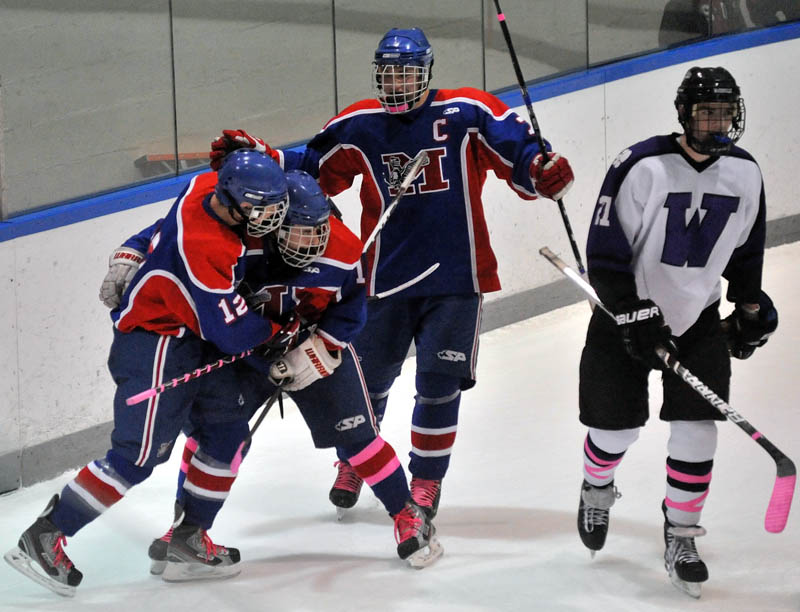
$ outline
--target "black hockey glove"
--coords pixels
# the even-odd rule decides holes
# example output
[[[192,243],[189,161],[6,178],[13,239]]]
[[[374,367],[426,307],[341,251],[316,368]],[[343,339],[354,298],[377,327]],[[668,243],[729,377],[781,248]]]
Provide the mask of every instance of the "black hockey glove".
[[[755,311],[749,311],[744,309],[741,304],[737,304],[734,311],[722,321],[723,329],[726,333],[728,346],[731,356],[740,359],[748,359],[757,348],[764,345],[772,333],[778,328],[778,314],[772,301],[766,293],[762,291],[759,297],[759,309]]]
[[[650,299],[629,298],[618,303],[614,310],[616,323],[621,334],[623,343],[628,354],[633,358],[642,362],[650,368],[665,370],[665,365],[655,352],[656,346],[661,346],[674,356],[677,350],[671,338],[672,334],[670,327],[664,323],[664,319],[660,308]]]
[[[276,360],[283,356],[295,346],[301,329],[301,323],[299,318],[296,314],[292,313],[287,322],[272,337],[255,349],[260,354],[268,360]]]

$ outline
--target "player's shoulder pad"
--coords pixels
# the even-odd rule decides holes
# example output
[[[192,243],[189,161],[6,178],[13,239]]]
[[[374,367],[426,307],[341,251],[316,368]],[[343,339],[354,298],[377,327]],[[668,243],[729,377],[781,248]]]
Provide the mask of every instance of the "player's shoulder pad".
[[[480,107],[496,117],[501,117],[511,110],[507,105],[494,95],[479,89],[471,87],[463,87],[455,89],[440,89],[436,91],[434,103],[445,104],[449,102],[460,102]]]
[[[323,128],[326,129],[330,126],[356,116],[371,113],[382,113],[384,111],[377,99],[364,99],[348,106],[327,122]]]
[[[354,264],[360,259],[363,245],[360,239],[341,221],[332,216],[330,219],[330,235],[327,247],[323,255],[324,258],[338,261],[350,265]]]
[[[744,149],[737,146],[733,146],[729,152],[725,155],[738,158],[747,160],[752,162],[758,165],[757,161],[754,158],[749,152]]]
[[[655,136],[636,143],[626,148],[619,153],[612,162],[610,171],[626,174],[636,163],[645,158],[672,153],[679,153],[679,146],[675,140],[676,134],[671,135]]]

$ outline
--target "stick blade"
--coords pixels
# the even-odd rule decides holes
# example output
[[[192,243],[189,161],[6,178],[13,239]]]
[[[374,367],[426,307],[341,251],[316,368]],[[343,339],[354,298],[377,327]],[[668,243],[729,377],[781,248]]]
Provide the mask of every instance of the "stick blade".
[[[782,457],[778,462],[778,472],[771,497],[769,502],[765,519],[765,530],[771,533],[781,533],[786,525],[791,506],[796,485],[796,469],[792,461],[787,457]]]

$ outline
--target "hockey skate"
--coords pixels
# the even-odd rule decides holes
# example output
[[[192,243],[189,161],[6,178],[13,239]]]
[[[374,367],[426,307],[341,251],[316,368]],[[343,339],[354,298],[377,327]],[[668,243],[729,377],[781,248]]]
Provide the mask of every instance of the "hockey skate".
[[[435,529],[426,511],[415,503],[409,500],[401,511],[393,517],[395,525],[395,538],[398,545],[397,551],[400,558],[406,560],[411,567],[421,569],[434,563],[444,553],[443,548],[435,534]]]
[[[666,506],[662,504],[662,510],[665,515],[664,529],[665,549],[665,567],[674,586],[695,599],[701,596],[701,584],[709,579],[707,567],[700,557],[695,544],[695,538],[706,535],[706,530],[698,525],[692,526],[677,526],[670,523],[666,518]]]
[[[609,510],[621,495],[612,482],[602,487],[594,487],[585,480],[582,483],[577,522],[578,532],[583,543],[590,551],[591,556],[593,559],[597,551],[603,548],[607,536],[610,515]]]
[[[160,575],[164,572],[167,562],[167,552],[169,543],[171,540],[173,529],[182,522],[184,514],[183,508],[176,500],[174,508],[174,518],[173,523],[164,535],[159,538],[153,540],[148,550],[148,555],[151,561],[150,573],[154,575]]]
[[[347,509],[351,508],[357,503],[363,482],[349,463],[342,461],[337,461],[333,465],[338,468],[338,474],[333,486],[329,494],[329,498],[331,502],[337,508],[337,520],[341,521],[344,517]]]
[[[441,495],[442,480],[427,480],[413,476],[411,480],[410,487],[411,497],[414,502],[426,512],[431,520],[436,516]]]
[[[48,519],[59,499],[57,493],[51,499],[46,508],[33,524],[21,536],[17,546],[4,555],[5,560],[15,569],[34,581],[60,595],[72,598],[83,577],[81,572],[77,570],[62,549],[66,544],[66,536]]]
[[[167,547],[166,565],[163,571],[162,579],[168,582],[179,582],[196,580],[229,578],[239,574],[241,570],[239,550],[214,544],[204,528],[194,525],[184,523],[173,528],[170,540]]]

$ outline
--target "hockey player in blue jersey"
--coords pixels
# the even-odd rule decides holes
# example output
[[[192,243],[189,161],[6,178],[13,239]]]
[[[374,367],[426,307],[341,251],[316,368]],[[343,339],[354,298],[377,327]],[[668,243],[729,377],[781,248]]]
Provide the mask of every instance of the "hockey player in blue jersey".
[[[375,98],[354,103],[328,122],[302,153],[272,150],[264,142],[240,130],[225,131],[212,145],[212,165],[236,147],[249,146],[270,153],[287,168],[301,168],[318,177],[327,194],[335,195],[350,187],[359,174],[363,179],[360,190],[362,239],[368,237],[395,194],[413,158],[425,150],[429,159],[366,255],[368,293],[372,295],[396,288],[437,262],[440,268],[402,292],[368,304],[368,323],[355,342],[378,420],[383,419],[389,392],[413,341],[416,346],[416,398],[412,415],[411,488],[413,498],[434,517],[456,434],[461,392],[474,386],[483,293],[500,290],[496,259],[492,251],[480,194],[490,169],[523,199],[532,200],[539,195],[558,200],[570,187],[574,177],[567,159],[554,152],[544,164],[530,125],[493,95],[471,88],[430,90],[434,53],[421,29],[390,29],[378,44],[372,68]],[[329,497],[339,509],[355,505],[363,482],[340,454],[338,475]]]
[[[589,428],[584,444],[584,480],[579,501],[578,530],[582,541],[593,553],[603,547],[608,530],[609,510],[620,495],[614,483],[614,472],[648,418],[648,374],[651,368],[664,368],[654,349],[661,343],[677,353],[682,363],[727,402],[729,394],[730,356],[746,360],[777,328],[777,311],[761,286],[765,233],[766,205],[761,171],[751,155],[735,145],[745,130],[745,109],[738,85],[726,69],[693,67],[686,73],[674,100],[683,133],[652,137],[625,149],[610,167],[600,192],[589,233],[587,251],[589,278],[604,305],[617,315],[616,324],[597,309],[591,319],[580,364],[580,421]],[[666,492],[663,503],[666,570],[677,587],[696,597],[709,573],[696,548],[695,538],[706,533],[698,524],[708,493],[717,441],[716,421],[726,419],[669,370],[662,375],[664,400],[659,417],[670,423]],[[720,324],[721,275],[728,280],[727,299],[736,305],[732,313]]]
[[[238,550],[213,544],[207,533],[230,488],[230,463],[247,429],[247,421],[219,420],[219,414],[234,405],[245,414],[261,404],[256,394],[241,390],[232,370],[213,372],[214,385],[205,385],[199,378],[150,399],[147,403],[129,407],[125,401],[129,396],[217,360],[224,354],[237,353],[259,346],[274,348],[273,357],[281,356],[298,325],[284,327],[249,310],[243,298],[235,290],[244,272],[245,235],[260,236],[278,229],[289,205],[284,173],[269,157],[254,151],[239,151],[228,158],[219,172],[204,173],[192,179],[148,241],[146,257],[111,316],[114,323],[114,338],[107,363],[117,388],[114,400],[114,427],[107,456],[87,464],[49,503],[42,514],[21,536],[17,547],[7,552],[4,558],[24,575],[61,595],[72,596],[83,577],[63,550],[67,539],[122,499],[129,489],[148,478],[155,466],[167,460],[181,428],[190,425],[205,452],[195,458],[199,473],[211,474],[186,495],[181,516],[177,519],[169,552],[172,567],[167,577],[220,578],[240,572]]]
[[[234,372],[244,396],[266,399],[275,392],[278,381],[297,405],[312,434],[316,448],[335,448],[368,484],[394,520],[398,555],[415,568],[432,564],[443,552],[430,519],[411,499],[405,473],[391,445],[381,438],[357,358],[350,343],[366,321],[365,285],[361,268],[362,243],[339,219],[330,216],[331,205],[314,178],[300,170],[286,172],[289,204],[282,226],[265,237],[249,238],[244,256],[247,272],[238,289],[251,311],[255,311],[273,321],[284,321],[297,314],[311,334],[304,333],[302,342],[281,360],[281,365],[266,363],[259,356],[250,357],[249,363],[237,362],[225,369]],[[176,514],[180,514],[187,492],[194,492],[201,481],[208,488],[213,475],[198,469],[197,457],[203,457],[204,448],[189,426],[178,484]],[[174,534],[172,528],[150,545],[151,571],[156,574],[176,572],[169,567],[168,547]],[[151,240],[152,226],[132,237],[120,248],[141,253]],[[249,411],[232,405],[229,417],[217,416],[219,420],[241,420],[239,430],[247,431],[247,421],[258,404],[248,403]],[[129,259],[122,265],[113,255],[104,288],[113,278],[123,278],[128,274],[117,274],[116,266],[135,267]],[[227,474],[223,484],[228,492],[236,475]],[[213,387],[218,382],[210,375],[206,384]],[[210,491],[205,495],[210,501],[220,492]],[[265,368],[270,374],[270,381],[259,371]]]

